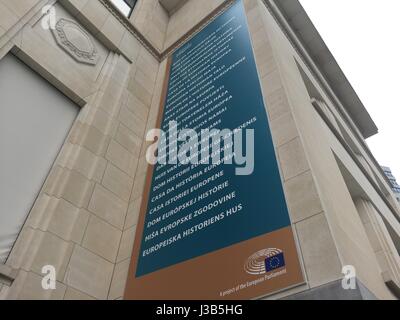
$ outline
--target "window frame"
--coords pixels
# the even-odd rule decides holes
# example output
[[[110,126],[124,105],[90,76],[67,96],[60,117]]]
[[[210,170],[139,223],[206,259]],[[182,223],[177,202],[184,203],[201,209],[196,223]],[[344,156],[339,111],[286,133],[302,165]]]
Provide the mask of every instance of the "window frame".
[[[127,17],[128,18],[130,18],[136,5],[138,1],[139,0],[122,0],[130,7],[130,11]],[[133,1],[133,2],[132,6],[127,2],[132,1]]]
[[[138,1],[139,0],[120,0],[129,8],[129,12],[127,15],[120,9],[118,7],[114,2],[113,0],[110,0],[111,4],[123,15],[127,18],[129,19],[131,16]]]

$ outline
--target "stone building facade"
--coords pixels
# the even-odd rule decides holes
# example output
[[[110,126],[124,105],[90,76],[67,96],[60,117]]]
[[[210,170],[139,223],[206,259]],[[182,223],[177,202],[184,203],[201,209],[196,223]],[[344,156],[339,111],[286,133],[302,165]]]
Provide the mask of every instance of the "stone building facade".
[[[167,67],[167,59],[174,50],[232,4],[232,0],[138,0],[130,18],[126,17],[108,0],[0,0],[0,59],[11,57],[21,61],[79,107],[79,112],[57,157],[5,261],[0,267],[0,299],[123,299],[124,292],[147,170],[145,133],[156,125]],[[256,61],[292,223],[305,280],[303,285],[265,298],[272,299],[332,298],[349,299],[397,299],[400,285],[400,207],[382,170],[365,143],[365,139],[377,133],[377,128],[297,0],[243,0],[248,21]],[[57,281],[55,290],[43,290],[42,285],[42,268],[48,264],[55,267]],[[351,265],[356,272],[357,290],[342,289],[343,267]],[[45,28],[46,23],[55,24],[53,28]]]
[[[393,192],[394,192],[396,198],[400,203],[400,187],[397,182],[397,181],[389,167],[382,166],[382,169],[389,180],[391,184]]]

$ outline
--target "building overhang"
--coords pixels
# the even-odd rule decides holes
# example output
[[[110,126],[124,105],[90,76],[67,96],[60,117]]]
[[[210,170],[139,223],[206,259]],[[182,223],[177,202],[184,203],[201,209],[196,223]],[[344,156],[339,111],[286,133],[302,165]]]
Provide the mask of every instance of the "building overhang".
[[[159,0],[159,1],[163,8],[167,11],[169,15],[171,15],[179,9],[187,0]]]
[[[280,12],[313,62],[343,106],[347,111],[365,139],[370,137],[378,133],[378,129],[376,125],[342,70],[301,4],[298,0],[271,0],[266,2],[272,3]]]

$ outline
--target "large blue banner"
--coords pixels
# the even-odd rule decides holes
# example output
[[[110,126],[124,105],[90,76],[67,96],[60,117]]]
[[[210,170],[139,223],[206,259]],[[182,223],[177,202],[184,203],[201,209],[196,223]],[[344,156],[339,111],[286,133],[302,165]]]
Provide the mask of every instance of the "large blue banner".
[[[177,130],[193,129],[199,132],[205,129],[254,130],[254,157],[246,174],[238,176],[238,164],[176,164],[157,164],[154,169],[136,271],[136,277],[142,276],[277,230],[290,226],[290,221],[258,76],[243,5],[240,1],[236,1],[226,12],[218,17],[173,54],[167,94],[161,127],[167,133],[173,120],[177,122]],[[243,133],[243,155],[249,147]],[[174,142],[169,137],[166,142],[170,145]],[[277,256],[282,265],[283,256]],[[180,141],[178,148],[184,143]]]

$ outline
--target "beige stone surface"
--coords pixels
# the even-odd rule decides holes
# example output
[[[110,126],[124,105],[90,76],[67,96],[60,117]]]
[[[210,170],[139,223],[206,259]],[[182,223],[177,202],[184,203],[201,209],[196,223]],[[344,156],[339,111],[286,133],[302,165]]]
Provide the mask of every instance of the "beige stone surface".
[[[286,181],[284,185],[289,209],[291,217],[292,223],[296,223],[319,213],[323,211],[322,205],[310,170],[304,173],[287,181]]]
[[[128,90],[139,99],[143,103],[147,106],[151,104],[152,96],[150,92],[139,82],[138,82],[134,76],[130,80],[128,87]]]
[[[24,260],[26,260],[27,256],[30,257],[29,252],[36,250],[37,244],[33,242],[34,237],[35,233],[34,229],[30,228],[31,227],[24,226],[21,231],[7,260],[6,264],[10,267],[17,270],[24,266]]]
[[[92,215],[89,221],[82,244],[83,247],[105,259],[111,262],[115,263],[120,242],[122,233],[121,231],[108,223]]]
[[[139,157],[142,143],[142,141],[134,132],[124,125],[120,124],[117,131],[115,138],[115,140],[131,153],[136,157]]]
[[[267,98],[277,92],[275,91],[281,90],[283,86],[279,70],[274,70],[264,76],[261,80],[262,91],[263,93]]]
[[[6,29],[4,29],[4,28],[0,26],[0,37],[1,37],[6,33]],[[0,57],[4,56],[3,55],[0,51]],[[9,41],[8,37],[7,39],[7,43]],[[3,48],[2,50],[4,50]]]
[[[125,202],[109,191],[100,185],[96,185],[93,195],[89,205],[89,211],[95,214],[100,218],[106,221],[117,228],[122,230],[128,206],[126,202]]]
[[[67,2],[72,5],[75,6],[73,7],[79,11],[81,11],[84,6],[86,5],[89,0],[66,0],[68,1],[61,0],[61,1],[64,5],[66,1]]]
[[[130,228],[134,226],[138,223],[138,220],[142,202],[142,198],[137,198],[137,199],[131,202],[128,209],[127,216],[125,222],[125,229],[128,228]]]
[[[168,22],[168,14],[160,4],[158,0],[149,0],[145,1],[139,1],[136,6],[131,18],[133,24],[148,40],[154,47],[161,51],[163,47],[164,40]]]
[[[108,112],[102,108],[96,108],[90,104],[90,101],[81,111],[79,115],[79,120],[83,123],[87,124],[96,128],[105,135],[113,136],[117,130],[118,122],[112,117],[113,115]],[[105,94],[99,94],[102,100],[108,95]],[[117,103],[118,97],[112,97]],[[93,104],[96,104],[96,101],[93,101]],[[103,100],[101,103],[105,103]]]
[[[61,82],[64,77],[68,79],[70,75],[74,75],[76,79],[70,79],[77,84],[83,84],[87,81],[86,86],[93,84],[103,68],[110,50],[105,46],[103,41],[99,41],[99,38],[94,33],[90,34],[89,28],[73,15],[71,11],[67,10],[65,6],[60,5],[60,3],[55,3],[54,8],[58,20],[65,19],[72,22],[87,34],[83,37],[76,33],[76,38],[86,42],[85,38],[89,36],[89,41],[95,46],[97,53],[97,61],[95,65],[90,65],[76,61],[71,55],[65,51],[65,48],[58,44],[52,32],[41,27],[44,20],[39,21],[36,23],[32,23],[32,29],[35,35],[39,36],[40,40],[44,40],[54,53],[54,60],[51,60],[53,67],[58,70],[58,78]],[[79,80],[82,78],[83,81]]]
[[[150,93],[153,92],[155,83],[154,84],[155,80],[154,75],[153,77],[149,77],[148,72],[142,70],[138,68],[136,71],[134,78],[137,83],[139,83],[146,91]]]
[[[19,20],[16,13],[15,13],[10,9],[2,2],[0,2],[0,25],[4,31],[4,33],[19,21]]]
[[[149,163],[147,161],[146,156],[142,156],[139,160],[137,170],[137,175],[139,178],[142,174],[143,175],[147,174],[149,167]]]
[[[22,17],[39,2],[39,0],[35,0],[17,1],[13,1],[1,0],[2,4],[4,5],[10,10],[17,16],[20,18]]]
[[[68,202],[62,199],[60,199],[49,224],[48,230],[58,236],[67,241],[72,241],[76,243],[81,243],[83,236],[85,230],[88,222],[89,216],[89,212],[86,210],[77,208]]]
[[[253,6],[252,9],[250,5],[250,7],[247,11],[246,10],[249,29],[251,33],[255,33],[260,30],[263,26],[263,23],[261,13],[258,7],[257,6]]]
[[[84,176],[90,180],[100,182],[104,173],[106,166],[106,161],[101,157],[97,156],[93,153],[85,148],[78,145],[67,143],[64,147],[58,159],[57,164],[62,167],[77,171]]]
[[[323,284],[342,278],[342,267],[335,244],[324,213],[312,217],[296,224],[296,228],[304,260],[307,275],[310,287],[317,287]]]
[[[133,227],[129,229],[128,229],[123,232],[119,250],[117,259],[117,263],[127,259],[131,256],[135,237],[136,231],[136,226]]]
[[[91,252],[79,246],[75,246],[71,259],[68,266],[64,281],[65,284],[84,293],[97,299],[107,299],[109,288],[111,282],[114,265],[111,263]]]
[[[107,189],[111,191],[120,198],[125,201],[129,201],[133,184],[133,179],[125,173],[109,162],[102,181],[102,185],[106,187]]]
[[[10,299],[9,297],[10,287],[9,287],[5,285],[0,285],[0,300],[5,300]]]
[[[112,118],[117,118],[120,111],[121,107],[124,97],[124,93],[121,93],[120,90],[121,86],[115,85],[111,85],[108,82],[106,88],[102,88],[101,91],[97,94],[100,96],[100,100],[97,107],[105,112]],[[113,135],[110,131],[108,135]],[[113,90],[119,88],[119,90]]]
[[[66,286],[58,281],[56,284],[56,290],[44,290],[42,287],[42,276],[32,272],[21,271],[16,281],[14,282],[12,287],[9,291],[5,299],[16,300],[14,299],[23,300],[62,300],[65,294]]]
[[[82,124],[81,122],[77,121],[74,126],[70,135],[69,140],[72,144],[77,144],[86,148],[93,153],[99,156],[104,156],[106,152],[111,139],[109,136],[103,134],[101,131],[94,127],[86,124]]]
[[[141,197],[144,191],[144,189],[146,178],[146,174],[142,174],[140,175],[135,177],[135,180],[132,192],[131,199],[132,200],[134,201]]]
[[[20,50],[16,55],[66,95],[79,104],[83,101],[83,99],[91,94],[95,91],[97,86],[94,81],[97,71],[93,68],[87,69],[87,65],[78,63],[58,46],[55,44],[54,40],[48,30],[44,31],[41,27],[40,29],[40,23],[36,26],[37,30],[26,26],[21,34],[20,45]],[[104,62],[106,51],[103,47],[99,47],[99,51],[103,50],[102,62]],[[102,64],[100,61],[98,67],[101,68]]]
[[[278,150],[279,158],[285,181],[297,176],[303,173],[309,169],[308,162],[306,158],[302,144],[299,138],[295,138],[295,139],[281,146]]]
[[[116,265],[114,271],[113,277],[108,298],[110,300],[114,300],[122,298],[124,293],[126,283],[127,279],[130,262],[130,258],[126,260],[121,262]]]
[[[129,59],[133,62],[137,59],[137,56],[139,52],[140,45],[138,41],[129,31],[125,31],[120,43],[119,47],[121,51],[125,53]]]
[[[137,68],[138,68],[144,72],[150,77],[154,77],[154,79],[156,78],[159,68],[159,64],[157,60],[143,48],[141,48],[137,61]]]
[[[274,58],[273,51],[271,45],[268,40],[267,35],[264,29],[260,28],[254,35],[252,39],[253,41],[253,45],[254,53],[256,60],[258,72],[261,79],[265,77],[272,72],[277,70],[278,68]]]
[[[130,111],[134,113],[134,115],[144,122],[146,122],[148,117],[149,109],[148,107],[135,96],[132,94],[128,94],[128,98],[125,105]],[[136,71],[142,73],[144,73],[142,71],[138,70]]]
[[[126,107],[128,106],[123,106],[120,113],[119,120],[128,128],[134,132],[134,134],[141,138],[144,136],[145,122],[142,118],[131,111],[131,108]]]
[[[45,190],[49,195],[53,195],[59,198],[63,198],[78,207],[87,207],[94,188],[94,182],[88,179],[78,172],[74,170],[64,169],[57,166],[50,176],[46,183]]]
[[[98,1],[91,1],[89,0],[83,8],[82,7],[81,13],[94,25],[96,29],[100,30],[104,25],[106,21],[110,14],[110,12]]]
[[[83,301],[86,300],[94,300],[96,299],[92,297],[71,287],[67,287],[66,292],[64,298],[64,300]]]
[[[106,158],[113,164],[121,170],[127,174],[132,177],[135,172],[137,164],[137,159],[130,152],[117,142],[114,140],[112,140],[107,151]]]
[[[62,281],[63,277],[64,277],[67,265],[72,253],[73,244],[65,241],[58,237],[50,233],[42,233],[38,231],[37,235],[40,239],[40,245],[35,255],[32,265],[30,269],[31,270],[41,275],[42,269],[45,266],[50,265],[55,267],[56,271],[57,280]]]
[[[289,112],[271,121],[271,130],[275,147],[277,148],[293,140],[298,137],[298,133],[297,128],[292,115]]]
[[[281,88],[268,96],[268,97],[265,98],[266,102],[266,105],[268,112],[270,120],[273,121],[276,119],[281,117],[289,112],[290,112],[290,108],[284,88]]]
[[[117,19],[117,18],[109,14],[104,24],[101,28],[101,31],[116,48],[119,45],[121,41],[123,36],[124,36],[125,28]]]

